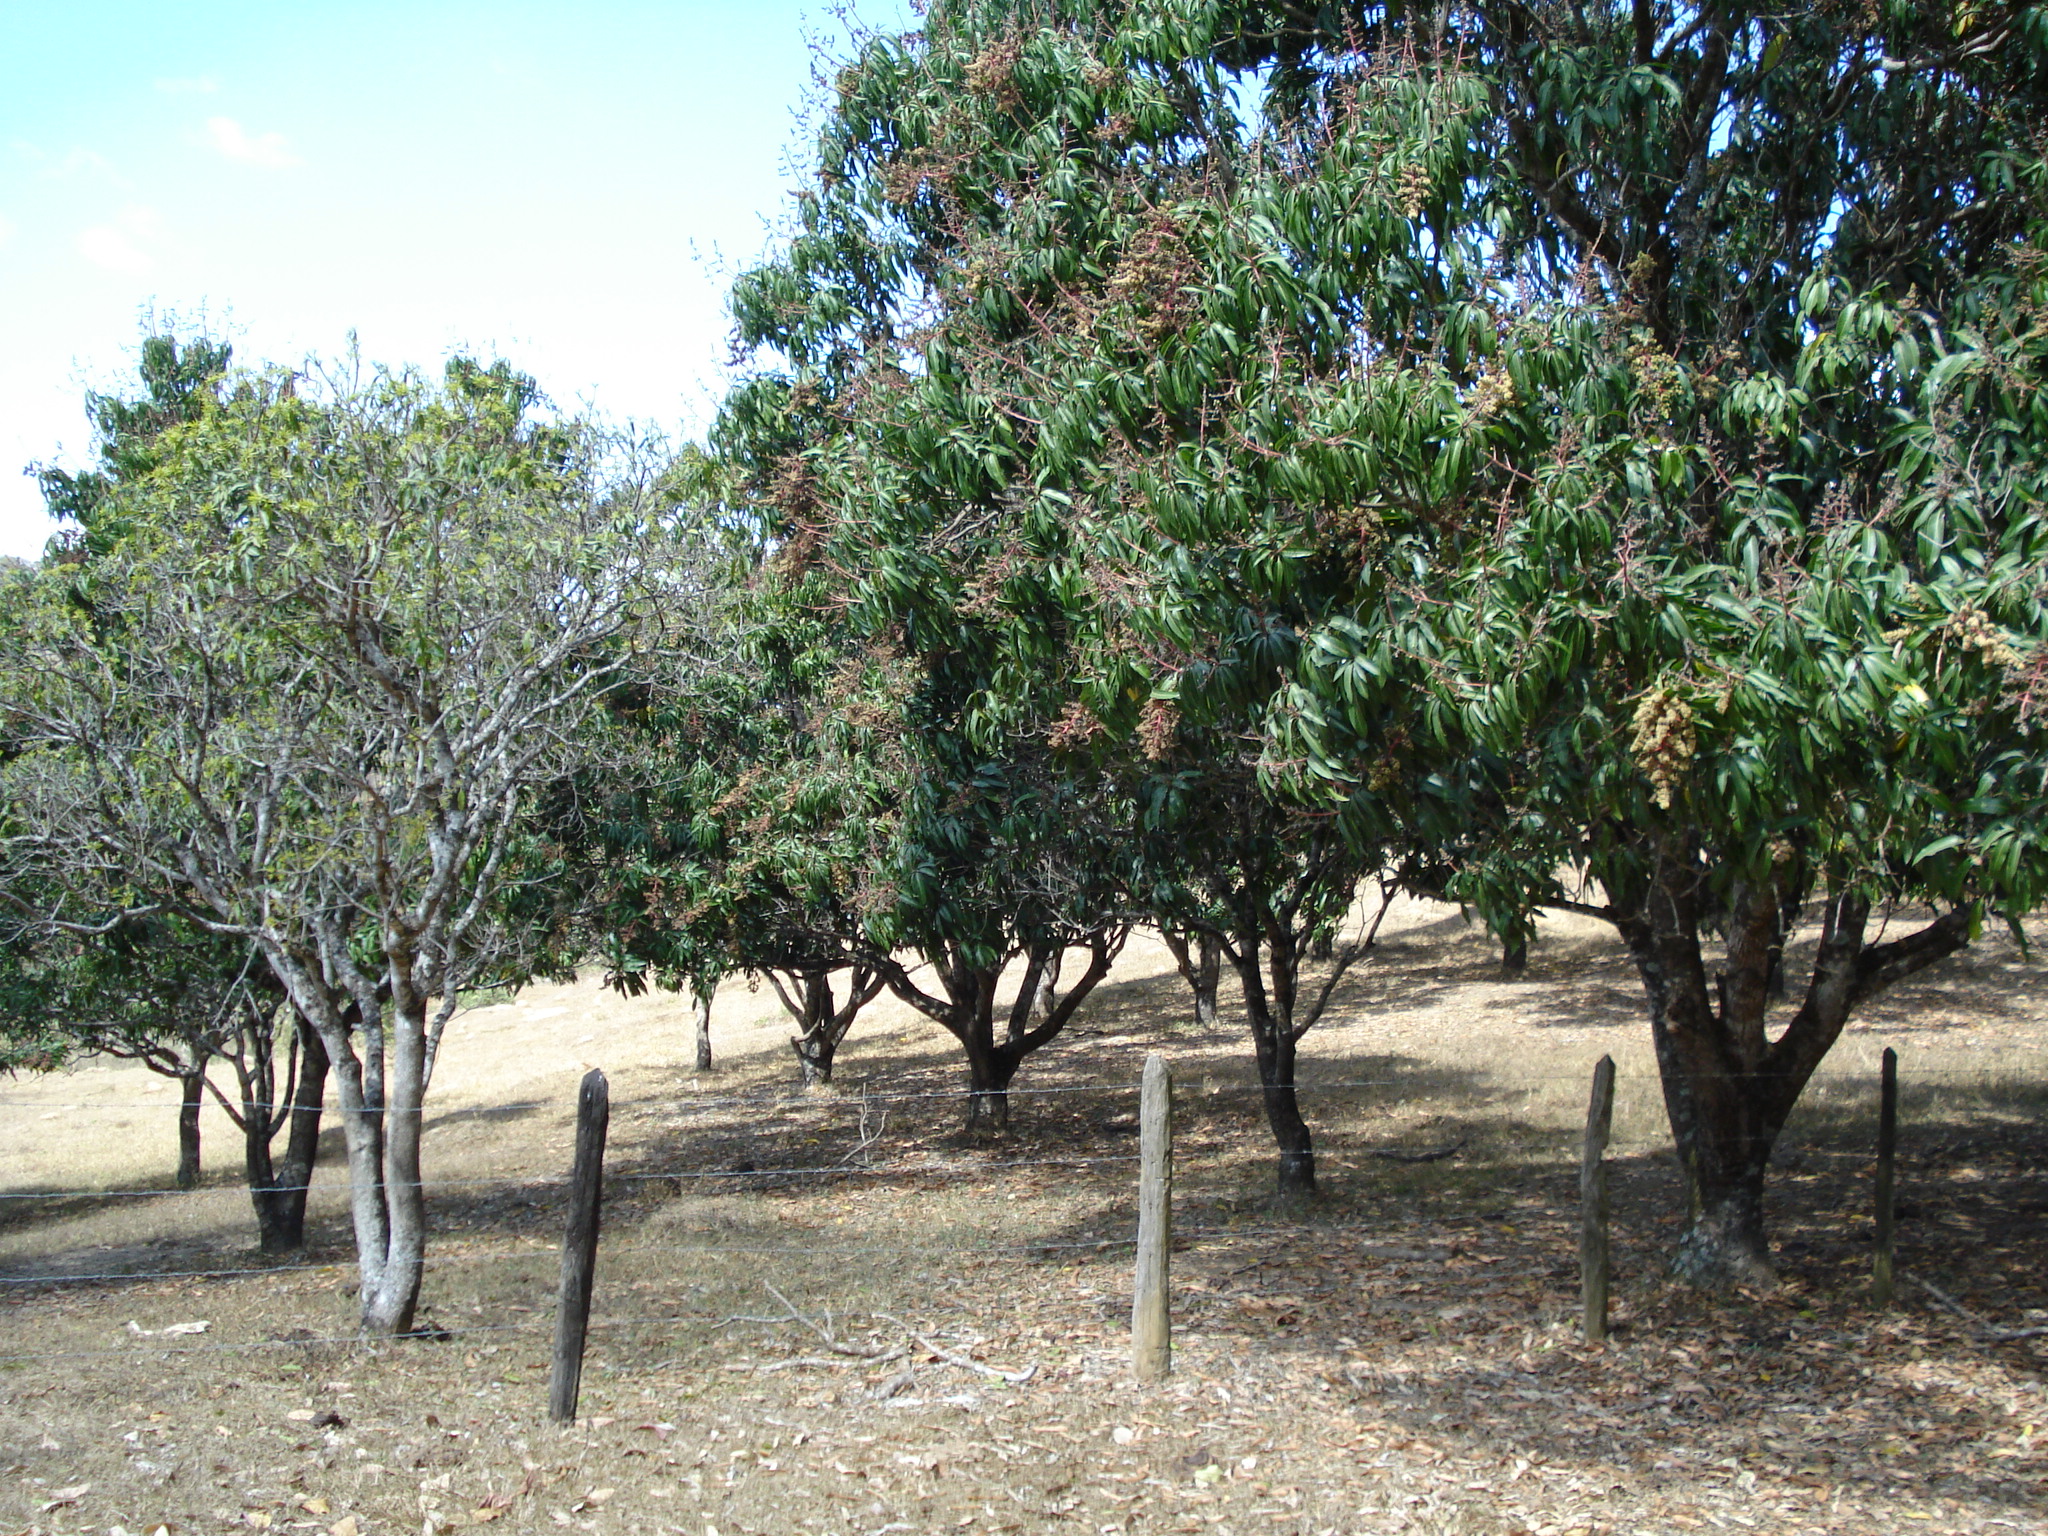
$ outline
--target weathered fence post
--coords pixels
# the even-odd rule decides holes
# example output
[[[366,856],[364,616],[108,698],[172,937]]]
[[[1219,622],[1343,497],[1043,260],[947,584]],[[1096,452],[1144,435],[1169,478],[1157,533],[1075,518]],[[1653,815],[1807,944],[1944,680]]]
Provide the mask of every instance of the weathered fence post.
[[[1875,1196],[1875,1248],[1873,1264],[1872,1299],[1879,1306],[1889,1305],[1894,1295],[1894,1242],[1895,1164],[1897,1133],[1897,1051],[1888,1047],[1882,1055],[1879,1128]]]
[[[1609,1209],[1607,1170],[1604,1155],[1611,1131],[1615,1068],[1611,1056],[1603,1055],[1595,1067],[1583,1147],[1580,1185],[1582,1204],[1581,1257],[1583,1334],[1590,1343],[1606,1338],[1610,1268],[1608,1227]]]
[[[1141,1086],[1139,1215],[1132,1320],[1133,1365],[1137,1378],[1147,1383],[1163,1380],[1171,1370],[1171,1352],[1168,1283],[1171,1230],[1172,1128],[1172,1079],[1164,1057],[1155,1051],[1146,1059]]]
[[[573,1423],[576,1417],[598,1239],[604,1150],[608,1125],[608,1082],[603,1072],[594,1068],[583,1078],[579,1093],[576,1144],[570,1186],[569,1216],[563,1254],[548,1414],[557,1423]]]

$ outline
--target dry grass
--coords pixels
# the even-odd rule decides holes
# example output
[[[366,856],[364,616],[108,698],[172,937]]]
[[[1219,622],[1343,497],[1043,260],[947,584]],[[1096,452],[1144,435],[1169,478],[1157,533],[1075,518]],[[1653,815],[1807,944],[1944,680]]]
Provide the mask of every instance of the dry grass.
[[[2041,1339],[1987,1340],[1984,1330],[2046,1323],[2040,970],[1997,939],[1884,1001],[1843,1042],[1787,1138],[1773,1190],[1785,1283],[1772,1297],[1703,1298],[1666,1286],[1658,1271],[1678,1202],[1633,974],[1603,931],[1569,922],[1547,928],[1526,978],[1502,979],[1490,944],[1446,909],[1405,905],[1312,1044],[1304,1075],[1326,1191],[1308,1210],[1272,1208],[1269,1152],[1238,1031],[1195,1032],[1163,949],[1137,942],[1069,1037],[1026,1067],[1010,1136],[968,1141],[953,1124],[960,1068],[942,1036],[899,1008],[879,1005],[848,1045],[837,1092],[799,1096],[771,996],[731,987],[717,1005],[718,1071],[694,1081],[682,1005],[546,987],[457,1021],[429,1110],[434,1246],[425,1320],[445,1337],[370,1347],[342,1341],[353,1318],[337,1169],[324,1166],[308,1265],[221,1279],[166,1279],[168,1272],[254,1267],[245,1197],[226,1182],[183,1196],[147,1196],[171,1166],[171,1097],[133,1069],[96,1068],[4,1089],[0,1141],[10,1199],[0,1220],[0,1270],[12,1277],[132,1273],[133,1281],[6,1286],[0,1372],[0,1530],[356,1529],[368,1534],[487,1522],[505,1530],[855,1532],[970,1530],[1384,1532],[2043,1530]],[[565,1433],[541,1421],[574,1082],[593,1063],[613,1078],[612,1176],[583,1424]],[[1138,1389],[1123,1370],[1136,1068],[1160,1048],[1178,1073],[1176,1375],[1163,1391]],[[1603,1349],[1575,1343],[1575,1148],[1592,1061],[1616,1056],[1617,1338]],[[1968,1325],[1915,1288],[1887,1315],[1863,1305],[1874,1061],[1885,1044],[1901,1050],[1906,1078],[1901,1270],[1935,1282],[1976,1320]],[[912,1349],[908,1360],[763,1370],[830,1351],[767,1287],[845,1342]],[[911,1336],[1007,1370],[1036,1367],[1021,1385],[948,1363]],[[205,1337],[135,1337],[141,1328],[205,1319]],[[1374,1155],[1457,1147],[1454,1157],[1412,1165]],[[233,1156],[225,1126],[208,1126],[216,1164]]]

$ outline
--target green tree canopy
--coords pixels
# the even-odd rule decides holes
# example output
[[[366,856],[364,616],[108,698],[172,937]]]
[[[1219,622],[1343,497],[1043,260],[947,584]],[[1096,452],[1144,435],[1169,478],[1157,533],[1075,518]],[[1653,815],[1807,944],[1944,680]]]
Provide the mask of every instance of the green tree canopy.
[[[1785,1113],[1860,998],[1965,943],[1986,904],[2021,912],[2040,900],[2041,692],[2039,305],[2045,16],[2034,6],[1337,5],[959,3],[936,4],[915,36],[877,41],[844,73],[791,250],[736,292],[742,339],[781,360],[735,399],[762,488],[875,624],[896,623],[989,761],[1106,736],[1158,765],[1148,807],[1203,779],[1235,743],[1268,806],[1323,819],[1364,866],[1428,861],[1512,939],[1540,904],[1575,903],[1616,923],[1642,970],[1675,1133],[1699,1197],[1682,1264],[1704,1281],[1763,1273],[1762,1176]],[[1806,897],[1819,899],[1824,937],[1802,997],[1769,1018],[1768,959]],[[1879,943],[1871,913],[1930,901],[1927,924]],[[1717,988],[1704,945],[1727,936]]]

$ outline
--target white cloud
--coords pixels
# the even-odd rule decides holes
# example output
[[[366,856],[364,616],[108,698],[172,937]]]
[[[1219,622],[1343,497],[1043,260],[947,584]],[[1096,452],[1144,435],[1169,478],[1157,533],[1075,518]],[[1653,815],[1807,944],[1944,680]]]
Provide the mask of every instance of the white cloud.
[[[191,77],[159,77],[153,81],[153,88],[161,93],[172,95],[201,94],[212,94],[218,90],[218,82],[211,76]]]
[[[108,271],[140,276],[152,267],[151,258],[136,246],[123,231],[112,225],[91,226],[80,233],[77,240],[77,250],[92,264]]]
[[[226,158],[242,163],[269,168],[285,168],[301,163],[290,151],[283,135],[274,132],[252,135],[236,120],[223,116],[208,118],[206,126],[208,143]]]
[[[123,189],[130,185],[105,156],[94,150],[75,146],[59,156],[27,140],[10,140],[10,149],[40,176],[48,180],[62,181],[80,178],[96,178]]]
[[[122,210],[115,221],[85,228],[77,237],[76,248],[88,262],[107,271],[130,275],[146,274],[155,264],[148,247],[159,235],[159,224],[154,210],[139,206],[131,206]]]

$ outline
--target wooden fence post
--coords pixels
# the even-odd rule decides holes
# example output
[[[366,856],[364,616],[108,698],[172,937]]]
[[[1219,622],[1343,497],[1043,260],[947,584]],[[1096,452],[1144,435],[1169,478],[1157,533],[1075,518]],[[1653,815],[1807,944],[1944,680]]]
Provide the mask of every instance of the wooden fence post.
[[[1611,1056],[1603,1055],[1595,1067],[1583,1147],[1580,1180],[1582,1223],[1580,1243],[1583,1332],[1587,1342],[1601,1341],[1606,1337],[1610,1269],[1608,1224],[1609,1206],[1607,1171],[1604,1155],[1611,1131],[1615,1068]]]
[[[580,1085],[575,1153],[570,1185],[569,1220],[564,1244],[550,1390],[549,1418],[558,1423],[573,1423],[576,1417],[598,1239],[604,1150],[608,1125],[608,1082],[602,1071],[593,1068]]]
[[[1875,1248],[1873,1264],[1872,1299],[1879,1307],[1891,1304],[1895,1286],[1894,1265],[1895,1165],[1897,1134],[1897,1052],[1888,1046],[1882,1055],[1880,1108],[1875,1197]]]
[[[1155,1382],[1165,1379],[1171,1370],[1171,1355],[1168,1283],[1171,1229],[1172,1128],[1172,1080],[1164,1056],[1155,1052],[1148,1056],[1143,1073],[1141,1093],[1139,1215],[1132,1320],[1133,1370],[1140,1381]]]

